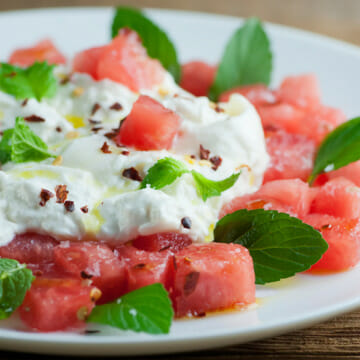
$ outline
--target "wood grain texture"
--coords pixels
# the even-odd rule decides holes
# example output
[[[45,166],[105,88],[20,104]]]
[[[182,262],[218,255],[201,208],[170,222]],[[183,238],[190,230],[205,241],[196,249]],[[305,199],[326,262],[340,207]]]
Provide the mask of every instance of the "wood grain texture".
[[[38,0],[0,0],[0,10],[10,10],[28,8],[63,6],[100,6],[123,4],[142,7],[154,7],[203,11],[226,14],[245,17],[255,15],[264,20],[310,30],[342,39],[360,45],[360,0],[354,0],[223,0],[219,1],[209,0],[135,0],[131,1],[111,0],[58,0],[54,1]],[[221,360],[301,360],[360,360],[360,311],[339,317],[330,321],[305,330],[295,332],[274,338],[242,345],[214,350],[169,356],[157,356],[152,359]],[[1,360],[26,360],[30,359],[47,360],[50,356],[43,356],[5,352],[0,352]],[[141,356],[140,360],[149,358]],[[61,357],[50,357],[55,360]]]

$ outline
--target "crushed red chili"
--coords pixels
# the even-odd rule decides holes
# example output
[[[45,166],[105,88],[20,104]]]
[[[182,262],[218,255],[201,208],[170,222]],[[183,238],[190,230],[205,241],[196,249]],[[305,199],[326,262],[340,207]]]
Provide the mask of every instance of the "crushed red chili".
[[[25,107],[27,104],[29,100],[28,98],[25,98],[21,104],[22,107]]]
[[[88,213],[88,206],[86,205],[80,208],[80,210],[84,213]]]
[[[91,131],[95,133],[96,133],[104,128],[100,126],[96,127],[91,128]]]
[[[122,155],[127,156],[131,153],[127,150],[123,150],[121,153]]]
[[[132,180],[141,182],[143,180],[136,169],[133,167],[125,169],[124,170],[122,173],[122,177],[123,176]]]
[[[97,125],[95,124],[99,124],[102,122],[100,120],[88,119],[89,123],[92,124]]]
[[[75,210],[75,206],[73,201],[70,201],[68,200],[64,202],[64,206],[66,210],[66,211],[71,212],[73,212]]]
[[[111,111],[112,110],[119,111],[123,109],[123,107],[119,102],[115,102],[114,104],[110,106]]]
[[[142,269],[146,267],[146,264],[144,263],[140,263],[135,265],[132,267],[135,269]]]
[[[50,191],[46,189],[41,189],[40,196],[41,200],[39,204],[41,206],[45,206],[48,201],[53,197],[54,197],[54,194]]]
[[[219,156],[214,156],[209,159],[209,161],[213,164],[212,169],[216,171],[221,164],[222,162],[222,158]]]
[[[59,126],[57,126],[56,129],[57,132],[62,132],[62,128]]]
[[[56,199],[57,199],[56,202],[59,203],[64,203],[66,200],[69,192],[67,189],[67,185],[58,185],[55,187]]]
[[[109,146],[106,141],[105,141],[102,146],[101,149],[102,152],[106,154],[110,154],[112,153],[110,149],[109,150]]]
[[[189,229],[191,228],[192,222],[190,218],[188,217],[184,217],[181,219],[181,223],[184,228]]]
[[[95,115],[96,112],[101,108],[100,104],[96,103],[95,103],[92,108],[91,112],[91,116]]]
[[[200,155],[200,159],[203,160],[207,160],[209,159],[210,151],[206,149],[200,144],[200,149],[199,151]]]
[[[24,119],[25,121],[30,122],[45,122],[45,119],[41,117],[34,114],[26,117],[24,117]]]

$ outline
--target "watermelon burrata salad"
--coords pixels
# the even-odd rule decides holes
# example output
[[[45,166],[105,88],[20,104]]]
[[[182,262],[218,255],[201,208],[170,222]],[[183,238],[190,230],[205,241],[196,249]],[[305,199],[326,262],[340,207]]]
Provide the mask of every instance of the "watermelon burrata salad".
[[[15,50],[0,68],[0,289],[0,319],[19,316],[30,332],[85,331],[88,322],[114,326],[121,329],[154,334],[169,333],[173,317],[202,317],[211,312],[242,308],[256,304],[255,284],[271,283],[304,271],[309,276],[350,269],[360,261],[360,156],[354,149],[360,135],[359,119],[347,120],[342,111],[322,104],[318,82],[314,74],[287,76],[277,89],[269,87],[272,64],[271,43],[260,21],[253,18],[244,22],[231,38],[218,65],[195,60],[179,66],[175,48],[168,36],[140,10],[117,8],[112,27],[112,40],[108,43],[80,51],[68,60],[49,39]],[[252,36],[258,39],[255,52]]]

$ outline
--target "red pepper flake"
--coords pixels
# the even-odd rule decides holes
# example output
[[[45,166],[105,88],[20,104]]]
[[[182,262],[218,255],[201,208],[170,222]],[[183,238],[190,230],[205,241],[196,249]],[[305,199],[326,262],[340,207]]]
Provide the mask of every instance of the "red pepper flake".
[[[56,129],[56,131],[60,133],[61,131],[62,133],[62,128],[59,126],[57,126]]]
[[[127,156],[130,154],[130,151],[126,150],[123,150],[121,153],[122,155]]]
[[[42,276],[43,275],[43,271],[39,270],[35,270],[33,274],[37,277]]]
[[[192,222],[190,218],[189,217],[185,217],[181,219],[181,223],[184,228],[189,229],[191,228]]]
[[[184,288],[183,288],[185,297],[186,296],[189,296],[195,289],[199,279],[200,274],[201,273],[197,271],[193,271],[186,275],[185,280]]]
[[[93,278],[93,275],[89,274],[84,271],[81,271],[80,274],[81,278],[84,279],[89,279]]]
[[[191,160],[192,159],[196,159],[196,156],[192,154],[193,155],[190,155]]]
[[[80,208],[80,209],[83,213],[87,214],[85,213],[88,213],[88,206],[86,205]]]
[[[66,200],[69,192],[67,189],[67,185],[57,185],[55,188],[56,197],[57,201],[55,202],[60,203],[64,203]]]
[[[209,159],[210,151],[206,149],[200,144],[200,159],[203,160],[207,160]]]
[[[92,130],[95,134],[96,133],[104,128],[100,126],[99,127],[95,127],[91,128],[91,132]]]
[[[117,135],[117,132],[114,131],[108,132],[103,135],[109,139],[109,140],[113,140]]]
[[[125,169],[124,170],[122,174],[125,178],[128,178],[132,180],[141,182],[143,180],[140,176],[137,170],[133,167]]]
[[[53,196],[54,198],[54,194],[50,191],[46,189],[41,189],[40,196],[41,200],[39,204],[41,206],[45,206],[48,200],[49,201]]]
[[[100,104],[96,103],[95,103],[92,108],[91,112],[91,116],[95,115],[96,112],[101,108]]]
[[[68,200],[64,202],[64,204],[66,211],[71,212],[73,212],[75,210],[75,206],[73,201],[70,201]]]
[[[28,122],[45,122],[45,119],[39,116],[35,115],[31,115],[31,116],[24,117],[24,120]]]
[[[321,230],[324,230],[329,229],[333,226],[330,224],[326,224],[322,226],[321,225]]]
[[[99,124],[102,122],[99,120],[90,119],[88,120],[90,124],[95,124],[93,125]]]
[[[112,153],[109,148],[109,146],[106,141],[105,141],[102,146],[101,149],[102,152],[106,154],[110,154]]]
[[[221,113],[225,111],[225,110],[218,105],[217,104],[214,110],[218,113]]]
[[[222,158],[219,156],[214,156],[209,159],[209,161],[213,164],[212,169],[216,171],[221,164],[222,162]]]
[[[146,264],[144,263],[138,263],[140,264],[136,264],[136,265],[132,267],[135,269],[142,269],[146,267]]]
[[[111,111],[112,110],[119,111],[123,109],[123,107],[119,102],[115,102],[114,104],[110,106]]]
[[[28,98],[25,98],[21,104],[22,107],[25,107],[27,104],[29,100]]]

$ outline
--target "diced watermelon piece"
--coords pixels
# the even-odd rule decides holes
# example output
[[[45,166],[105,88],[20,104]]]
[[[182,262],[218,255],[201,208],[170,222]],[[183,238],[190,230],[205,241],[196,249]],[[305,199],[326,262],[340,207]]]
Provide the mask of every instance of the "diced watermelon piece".
[[[164,232],[151,235],[144,236],[140,236],[133,240],[132,243],[133,246],[141,250],[150,251],[154,252],[157,251],[168,250],[176,252],[182,249],[187,246],[191,245],[192,241],[188,235],[184,234],[175,233],[169,232]]]
[[[211,311],[219,310],[241,305],[252,304],[255,300],[255,277],[252,259],[247,249],[239,245],[233,244],[211,243],[210,244],[192,245],[181,250],[176,256],[176,261],[177,269],[175,275],[175,284],[173,293],[171,295],[175,311],[177,316],[194,315],[199,315]]]
[[[357,161],[352,163],[337,170],[326,173],[319,176],[325,175],[328,179],[333,179],[338,177],[342,177],[346,178],[354,183],[355,185],[360,187],[360,161]]]
[[[9,59],[9,63],[20,66],[26,67],[31,65],[37,61],[40,62],[46,61],[50,64],[66,64],[66,59],[55,46],[51,40],[46,39],[39,42],[31,47],[25,48],[21,48],[14,51],[11,55]]]
[[[162,283],[167,290],[170,290],[173,283],[174,273],[174,265],[173,254],[170,252],[165,250],[160,252],[150,252],[138,249],[130,245],[125,245],[118,247],[115,251],[119,257],[127,266],[127,285],[128,283],[127,292],[155,283]]]
[[[312,108],[320,106],[320,90],[318,82],[316,76],[312,74],[305,74],[307,75],[294,76],[286,77],[283,81],[278,91],[278,96],[280,101],[294,105],[299,107],[308,108]]]
[[[264,85],[262,84],[254,84],[256,85],[251,85],[236,87],[223,93],[219,98],[219,102],[228,102],[232,94],[240,94],[247,98],[254,106],[257,106],[273,104],[277,102],[277,98],[276,93]]]
[[[5,246],[0,247],[0,257],[13,259],[18,261],[21,263],[26,263],[29,268],[38,274],[52,271],[54,258],[53,254],[55,246],[57,246],[58,242],[50,236],[30,232],[22,234],[16,235],[14,239],[10,243]]]
[[[192,61],[182,65],[182,74],[180,84],[181,87],[196,96],[207,96],[216,74],[217,66],[210,65],[204,62],[200,61]]]
[[[120,145],[124,145],[133,147],[139,150],[155,150],[170,149],[180,124],[180,118],[177,114],[161,105],[159,102],[147,96],[141,95],[134,104],[130,113],[126,119],[122,122],[120,130],[114,141]]]
[[[94,306],[95,300],[93,297],[99,291],[93,287],[83,285],[80,280],[72,279],[46,279],[40,278],[35,280],[26,295],[23,303],[19,309],[21,319],[31,328],[38,331],[45,332],[75,329],[84,326],[85,317],[90,313]]]
[[[221,217],[240,209],[247,208],[248,210],[262,208],[266,210],[276,210],[280,212],[285,212],[293,216],[297,216],[301,217],[308,214],[315,194],[315,190],[309,188],[308,184],[298,179],[287,179],[285,180],[277,180],[268,182],[261,187],[256,193],[236,198],[229,203],[225,205],[221,211],[220,216]]]
[[[99,304],[109,302],[121,296],[126,290],[126,275],[125,264],[121,262],[108,246],[101,244],[88,242],[84,243],[63,243],[54,250],[55,262],[58,266],[68,273],[79,278],[90,279],[93,285],[101,290],[102,295],[98,302]]]
[[[122,29],[119,33],[105,49],[99,59],[97,67],[97,79],[103,79],[107,78],[123,84],[132,90],[137,92],[141,89],[149,89],[163,81],[165,75],[165,71],[158,60],[152,59],[148,56],[146,50],[142,45],[139,37],[136,32],[128,29]]]
[[[336,218],[328,215],[320,214],[311,214],[303,219],[305,222],[319,230],[329,245],[328,249],[320,260],[311,267],[310,271],[340,271],[348,269],[356,265],[360,259],[360,241],[359,243],[360,232],[359,219],[346,219]]]
[[[313,161],[316,150],[316,146],[314,141],[302,135],[292,134],[281,131],[270,131],[266,133],[266,145],[267,151],[270,156],[270,163],[264,175],[264,183],[275,180],[284,179],[290,179],[299,178],[304,181],[308,179],[313,167]]]
[[[73,64],[73,69],[75,72],[86,73],[93,77],[93,79],[98,80],[97,66],[101,57],[108,46],[99,46],[101,47],[96,47],[85,50],[79,53],[74,57]]]
[[[319,188],[311,206],[311,213],[320,213],[350,219],[360,217],[360,189],[351,181],[341,177],[338,177],[326,183],[326,184]]]

